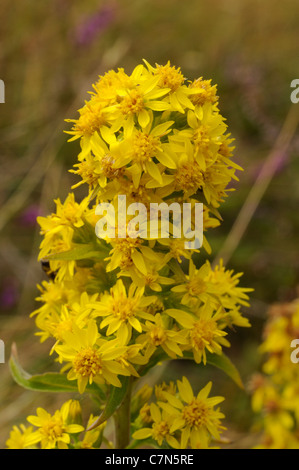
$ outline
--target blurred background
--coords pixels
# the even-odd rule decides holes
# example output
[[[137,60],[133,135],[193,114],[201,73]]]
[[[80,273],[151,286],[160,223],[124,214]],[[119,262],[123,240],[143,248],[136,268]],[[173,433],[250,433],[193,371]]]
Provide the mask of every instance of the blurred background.
[[[53,212],[56,197],[64,199],[76,178],[67,171],[75,162],[79,147],[78,141],[67,143],[68,136],[62,132],[70,127],[63,119],[78,117],[77,111],[88,97],[87,92],[99,76],[112,68],[124,67],[128,74],[144,57],[151,63],[165,64],[169,59],[173,65],[180,66],[184,75],[190,79],[201,77],[217,82],[221,113],[226,117],[230,132],[235,139],[235,161],[245,169],[239,176],[240,180],[221,209],[223,224],[207,234],[213,250],[210,262],[222,256],[229,268],[244,272],[241,284],[255,289],[251,296],[251,308],[243,312],[250,318],[252,329],[241,329],[228,335],[232,345],[227,353],[238,367],[245,386],[251,375],[259,366],[258,346],[269,305],[278,301],[290,301],[298,294],[299,276],[298,236],[299,170],[299,136],[296,132],[296,120],[299,114],[299,105],[292,105],[290,82],[298,77],[299,5],[298,0],[208,0],[118,0],[74,2],[70,0],[32,1],[2,0],[0,6],[1,18],[0,77],[5,83],[5,103],[0,105],[0,337],[6,344],[6,363],[0,365],[0,448],[4,447],[12,425],[24,422],[27,415],[34,413],[37,406],[43,406],[52,411],[68,397],[41,395],[21,389],[11,379],[8,362],[12,342],[16,342],[23,367],[33,373],[42,372],[52,367],[52,361],[48,356],[49,344],[39,344],[34,322],[29,316],[36,306],[37,284],[46,278],[37,260],[40,237],[35,217]],[[255,443],[250,433],[252,418],[248,393],[240,390],[223,373],[209,367],[195,369],[190,365],[173,361],[163,376],[163,380],[174,380],[184,374],[190,374],[196,389],[212,377],[214,394],[228,397],[222,406],[233,447],[249,447]]]

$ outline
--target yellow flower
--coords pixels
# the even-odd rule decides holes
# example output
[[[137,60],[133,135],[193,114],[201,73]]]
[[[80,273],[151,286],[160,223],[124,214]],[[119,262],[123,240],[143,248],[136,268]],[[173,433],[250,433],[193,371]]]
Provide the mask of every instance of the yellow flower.
[[[124,69],[118,69],[118,72],[111,70],[103,76],[99,76],[99,80],[93,86],[95,91],[91,93],[91,99],[85,102],[85,104],[79,111],[80,116],[77,120],[71,119],[66,119],[66,122],[73,122],[74,124],[71,131],[64,131],[73,136],[69,141],[70,141],[80,138],[83,140],[83,150],[88,151],[89,147],[89,139],[94,133],[100,130],[103,125],[111,124],[107,112],[107,107],[117,104],[118,98],[117,92],[119,88],[132,86],[132,81],[128,75],[124,73]]]
[[[213,293],[217,294],[217,289],[213,288],[211,283],[206,282],[206,278],[210,270],[210,266],[207,262],[201,266],[201,268],[197,270],[192,260],[190,260],[189,265],[189,273],[186,277],[186,282],[183,283],[176,286],[171,289],[174,293],[184,294],[180,302],[184,305],[195,306],[204,303],[208,300],[210,300]]]
[[[220,114],[213,106],[206,104],[197,112],[189,110],[187,116],[189,128],[178,132],[175,136],[171,136],[170,140],[174,142],[186,144],[188,138],[194,146],[194,155],[195,159],[202,171],[206,171],[207,167],[211,166],[216,161],[221,143],[224,138],[223,135],[227,128],[226,124],[223,123],[224,119]]]
[[[133,365],[144,365],[148,363],[148,355],[143,355],[139,352],[142,348],[142,344],[132,344],[127,346],[127,350],[116,359],[121,364],[123,368],[129,372],[131,376],[140,377]],[[130,337],[126,338],[123,335],[122,338],[119,338],[121,343],[127,344],[130,340]]]
[[[225,417],[218,409],[214,410],[215,406],[225,399],[222,397],[208,397],[213,382],[209,382],[195,397],[190,384],[186,377],[183,377],[182,381],[177,381],[179,393],[179,397],[176,397],[169,393],[165,392],[164,396],[166,397],[168,402],[158,402],[159,406],[167,413],[175,418],[169,432],[181,431],[181,448],[187,448],[188,444],[192,449],[201,448],[205,448],[211,437],[219,440],[221,431],[225,429],[221,424],[220,420]]]
[[[91,302],[94,301],[98,298],[98,293],[90,297],[85,291],[81,296],[78,302],[74,301],[69,303],[68,306],[64,304],[59,308],[53,309],[46,315],[39,314],[36,319],[36,326],[41,330],[38,334],[42,336],[43,341],[51,336],[55,338],[56,342],[52,348],[51,353],[59,342],[63,340],[65,332],[73,332],[73,325],[76,324],[79,328],[83,328],[91,317],[89,316],[91,309],[86,306]]]
[[[209,303],[208,303],[196,310],[196,317],[181,310],[177,309],[169,309],[165,310],[165,313],[172,317],[184,328],[189,331],[189,342],[187,348],[192,350],[196,363],[200,363],[202,360],[205,365],[207,360],[206,355],[206,350],[212,353],[221,354],[222,349],[222,345],[227,346],[231,345],[224,337],[227,333],[223,329],[225,325],[220,323],[225,315],[222,308],[215,312]]]
[[[165,440],[169,446],[176,449],[180,448],[179,442],[177,440],[173,435],[171,429],[173,421],[173,417],[163,410],[162,413],[156,404],[152,403],[150,406],[150,412],[153,423],[151,428],[145,428],[135,431],[132,436],[135,440],[152,438],[159,444],[157,445],[161,446]],[[149,422],[149,418],[144,421]]]
[[[7,449],[22,449],[35,447],[39,440],[38,436],[33,431],[33,426],[27,427],[22,424],[21,423],[20,427],[14,425],[10,433],[9,437],[6,442]]]
[[[54,311],[59,311],[64,303],[68,302],[70,292],[66,287],[64,282],[42,281],[41,285],[36,285],[41,294],[35,300],[39,302],[43,302],[42,306],[32,312],[30,316],[34,316],[37,315],[42,321],[50,315]],[[80,295],[75,291],[73,291],[76,297]],[[40,341],[44,341],[48,336]]]
[[[162,238],[158,240],[159,244],[167,248],[168,253],[165,254],[164,263],[166,264],[173,258],[181,264],[183,259],[191,259],[193,253],[197,253],[200,251],[197,249],[185,249],[185,239],[177,238]]]
[[[105,102],[99,100],[98,96],[94,95],[89,102],[86,102],[85,106],[79,110],[80,115],[79,119],[75,120],[71,119],[66,119],[67,122],[74,122],[74,125],[71,131],[67,131],[65,132],[73,136],[69,141],[75,140],[81,137],[86,136],[90,137],[95,132],[99,130],[103,125],[107,123],[107,117],[104,110],[105,108]]]
[[[153,422],[153,419],[151,413],[150,405],[147,403],[145,403],[140,409],[139,413],[139,417],[141,421],[141,422],[149,424],[149,423]]]
[[[189,261],[189,273],[186,277],[186,282],[179,284],[171,289],[174,293],[183,294],[181,301],[182,304],[194,308],[199,306],[208,302],[217,309],[221,306],[227,311],[227,324],[245,327],[250,326],[248,319],[242,316],[239,311],[240,306],[248,306],[248,297],[247,293],[253,290],[249,288],[238,287],[239,279],[243,273],[234,274],[232,270],[225,270],[222,260],[213,270],[208,260],[197,270],[192,260]]]
[[[194,149],[190,144],[184,153],[178,154],[177,168],[174,177],[174,190],[179,191],[183,191],[186,198],[196,193],[199,189],[203,189],[205,183],[202,169],[195,159],[194,154]]]
[[[164,267],[163,265],[164,263],[160,261],[160,266],[156,264],[147,263],[146,265],[147,269],[147,273],[145,275],[141,273],[136,270],[132,270],[127,274],[131,276],[133,282],[136,286],[140,288],[144,288],[148,287],[155,292],[162,292],[162,286],[173,284],[174,280],[165,276],[160,275],[158,271]],[[126,272],[123,272],[122,275],[126,275]]]
[[[160,89],[157,85],[159,81],[159,77],[151,76],[146,70],[144,66],[138,65],[133,71],[130,77],[131,81],[130,86],[125,86],[117,90],[118,99],[118,103],[107,108],[108,114],[108,119],[112,120],[116,129],[123,126],[125,130],[132,128],[137,120],[141,128],[145,128],[151,120],[152,111],[164,111],[170,108],[169,104],[158,99],[164,96],[169,92],[169,88]]]
[[[223,265],[223,260],[221,259],[218,265],[213,269],[210,268],[207,274],[206,278],[207,282],[211,283],[217,293],[218,298],[225,309],[233,310],[237,304],[248,307],[249,305],[248,301],[249,299],[247,292],[253,291],[253,289],[249,288],[240,287],[238,286],[240,278],[243,273],[238,273],[234,274],[234,271],[226,269]],[[208,261],[207,264],[210,266]]]
[[[291,358],[292,348],[291,341],[298,337],[299,325],[299,303],[297,299],[290,303],[274,304],[269,310],[269,315],[264,328],[264,340],[259,349],[260,353],[267,354],[261,368],[266,375],[254,374],[250,383],[250,390],[252,394],[252,410],[259,415],[257,423],[262,431],[260,441],[256,447],[274,449],[299,449],[298,426],[299,413],[298,386],[298,365],[293,363]]]
[[[91,303],[90,307],[94,309],[93,316],[101,316],[105,317],[99,326],[102,329],[108,326],[106,334],[108,336],[116,332],[119,338],[125,338],[125,341],[131,338],[133,328],[140,333],[142,332],[142,325],[138,318],[145,320],[151,320],[153,316],[146,312],[146,307],[150,305],[156,298],[153,296],[143,296],[144,289],[139,289],[133,284],[130,285],[128,295],[122,280],[118,280],[116,284],[111,289],[109,294],[104,294],[99,302]]]
[[[67,422],[69,411],[70,401],[63,404],[60,410],[55,411],[54,415],[52,415],[42,408],[37,408],[37,416],[30,415],[27,419],[30,423],[39,429],[35,433],[37,442],[40,442],[42,449],[51,449],[56,448],[63,449],[67,449],[70,442],[70,434],[75,434],[83,431],[84,427],[77,424],[68,424]]]
[[[94,156],[90,151],[86,156],[84,160],[74,165],[74,168],[78,166],[78,170],[68,170],[71,172],[78,175],[82,178],[80,182],[72,186],[72,188],[76,188],[86,182],[89,186],[90,191],[99,187],[104,188],[109,180],[112,180],[119,177],[124,173],[123,169],[118,169],[114,168],[114,160],[103,140],[102,140],[96,131],[90,140],[91,149],[94,153]]]
[[[158,86],[162,88],[166,88],[169,89],[169,94],[165,97],[165,101],[169,103],[172,111],[176,111],[181,113],[185,113],[185,108],[194,109],[194,106],[188,97],[190,93],[190,89],[184,84],[186,80],[182,73],[180,69],[170,65],[170,61],[168,61],[166,65],[162,65],[156,64],[155,68],[151,66],[148,62],[144,60],[144,61],[148,68],[153,74],[155,76],[159,77]]]
[[[110,242],[112,248],[109,253],[109,257],[105,259],[109,261],[106,268],[107,272],[112,271],[118,268],[122,271],[128,271],[135,270],[140,271],[143,275],[147,274],[147,270],[146,265],[142,251],[144,251],[142,246],[144,242],[141,238],[132,238],[127,236],[124,238],[120,238],[111,239]]]
[[[160,124],[152,128],[151,120],[144,129],[140,130],[133,128],[130,132],[125,134],[123,139],[116,147],[114,144],[113,153],[115,160],[114,168],[121,168],[129,164],[126,171],[130,173],[135,187],[138,188],[141,178],[142,172],[148,173],[151,177],[161,185],[163,184],[163,179],[160,170],[160,166],[155,163],[155,159],[167,168],[175,168],[175,164],[167,152],[167,148],[160,140],[172,130],[170,128],[175,121],[168,121]],[[114,140],[110,140],[111,144],[115,143]]]
[[[89,215],[87,210],[88,202],[88,198],[86,198],[79,204],[75,202],[74,196],[71,192],[67,197],[63,205],[58,198],[55,202],[56,204],[56,213],[46,217],[38,217],[37,220],[41,227],[41,234],[45,236],[40,245],[39,259],[47,258],[48,255],[55,254],[70,250],[73,246],[72,239],[75,230],[84,226],[85,221],[85,217]],[[75,260],[50,260],[50,270],[55,273],[58,280],[60,281],[66,277],[72,279],[74,272],[75,264]]]
[[[105,341],[101,340],[95,321],[90,320],[86,329],[81,329],[73,325],[73,332],[66,332],[64,336],[64,341],[62,345],[55,346],[55,351],[58,353],[60,362],[65,361],[69,362],[62,370],[70,369],[67,375],[68,380],[77,380],[79,393],[83,393],[88,383],[91,384],[94,382],[100,385],[106,383],[111,384],[117,387],[121,387],[121,382],[116,375],[125,375],[129,376],[130,372],[123,367],[116,359],[126,351],[126,347],[119,344],[118,340]]]
[[[203,202],[203,230],[218,226],[221,217],[217,209],[230,190],[229,184],[241,168],[232,161],[233,146],[225,121],[219,111],[216,86],[201,78],[189,83],[179,68],[169,64],[152,66],[146,60],[127,75],[122,68],[99,77],[76,119],[71,120],[70,140],[80,139],[80,151],[77,162],[70,171],[81,178],[72,188],[87,184],[88,195],[78,204],[71,192],[63,202],[56,200],[56,211],[47,217],[38,217],[43,237],[39,258],[50,260],[51,282],[41,284],[39,300],[44,304],[34,312],[41,341],[53,337],[55,343],[50,353],[54,351],[68,380],[77,382],[79,394],[102,385],[121,387],[123,382],[120,376],[137,377],[150,368],[154,358],[167,357],[173,359],[193,356],[196,363],[206,363],[208,354],[221,354],[223,346],[229,346],[225,329],[232,325],[249,326],[248,321],[241,316],[240,309],[248,304],[247,289],[239,287],[239,275],[224,269],[222,262],[213,270],[208,262],[196,269],[191,258],[200,249],[186,249],[194,246],[186,236],[197,226],[192,221],[188,232],[183,238],[176,238],[174,214],[169,224],[170,238],[154,237],[148,219],[143,223],[129,207],[133,202],[143,203],[148,216],[152,204],[190,203],[193,211],[197,202]],[[159,404],[149,402],[153,390],[146,389],[137,395],[131,409],[134,430],[133,439],[153,439],[159,446],[177,448],[209,448],[212,438],[219,439],[223,414],[213,408],[222,401],[221,397],[208,398],[210,383],[195,397],[186,378],[182,382],[163,384],[154,391]],[[14,440],[24,447],[38,444],[43,448],[95,448],[101,446],[104,425],[84,434],[83,440],[71,439],[71,434],[82,430],[79,421],[80,407],[78,402],[66,405],[52,415],[41,409],[27,419],[39,430],[14,432]],[[285,396],[281,403],[281,419],[287,422],[289,413],[299,413],[299,408],[294,399],[294,388],[285,395],[292,398],[292,407],[285,408]],[[116,210],[106,211],[106,227],[96,218],[99,214],[98,203],[110,203]],[[112,228],[100,242],[96,237],[106,228]],[[203,248],[210,254],[211,249],[207,240],[203,235]],[[183,260],[189,271],[186,276],[179,265]],[[273,351],[270,339],[265,348]],[[270,358],[268,370],[276,363]],[[95,422],[91,415],[88,426]],[[134,239],[138,224],[139,236]]]
[[[91,430],[85,432],[83,440],[79,442],[79,448],[84,449],[95,449],[99,448],[102,442],[103,437],[103,433],[107,424],[106,420],[105,422]],[[97,421],[98,417],[94,417],[93,415],[90,415],[87,425],[87,429],[92,426],[93,423]]]
[[[189,86],[192,92],[190,96],[190,99],[193,104],[197,106],[202,106],[206,103],[210,103],[214,104],[218,102],[218,96],[216,95],[217,91],[217,85],[211,85],[211,80],[205,80],[201,77],[192,82]]]
[[[37,221],[41,227],[41,234],[45,235],[45,237],[51,237],[60,232],[65,227],[73,229],[76,227],[82,227],[84,224],[84,212],[88,205],[88,198],[83,199],[83,201],[79,204],[75,202],[75,198],[73,193],[70,193],[63,204],[61,203],[60,199],[55,200],[56,206],[56,213],[46,217],[37,217]]]
[[[146,345],[145,356],[150,357],[160,346],[165,351],[168,356],[174,359],[178,356],[182,357],[183,355],[182,351],[180,347],[181,344],[186,345],[188,341],[183,333],[167,329],[167,325],[168,321],[166,316],[162,316],[158,313],[153,317],[152,322],[146,321],[143,327],[145,333],[136,338],[136,342]]]
[[[53,237],[45,237],[41,244],[41,250],[39,256],[40,260],[48,257],[48,255],[62,253],[71,250],[73,247],[73,232],[67,229],[68,228],[63,228],[59,234],[54,234]],[[50,266],[50,270],[55,274],[55,278],[59,283],[63,280],[69,280],[73,278],[76,264],[75,260],[60,260],[50,259],[49,262]]]
[[[80,402],[77,400],[70,400],[69,403],[69,409],[67,421],[68,424],[82,424],[82,411]]]
[[[177,387],[175,383],[171,381],[168,385],[164,381],[163,383],[159,385],[155,385],[155,395],[157,400],[162,401],[167,401],[167,400],[164,395],[164,392],[171,393],[169,394],[175,395],[177,392]]]

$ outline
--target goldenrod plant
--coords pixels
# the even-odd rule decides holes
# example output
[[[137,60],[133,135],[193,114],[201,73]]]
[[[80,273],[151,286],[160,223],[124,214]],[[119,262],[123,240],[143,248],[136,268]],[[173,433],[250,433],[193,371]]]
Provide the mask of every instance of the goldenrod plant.
[[[298,395],[299,373],[298,359],[299,331],[299,298],[289,303],[273,304],[269,310],[267,319],[264,329],[264,337],[260,349],[262,360],[262,368],[261,372],[254,374],[250,382],[250,386],[252,393],[252,408],[256,415],[256,422],[253,429],[260,433],[259,441],[257,447],[263,449],[299,449],[299,404]]]
[[[41,342],[49,340],[49,353],[61,367],[60,371],[31,376],[22,369],[14,353],[9,362],[13,376],[18,383],[32,390],[48,392],[73,392],[78,395],[91,395],[96,401],[99,413],[83,423],[79,400],[68,400],[53,415],[39,407],[34,416],[28,416],[28,426],[14,427],[7,442],[9,448],[129,448],[146,447],[191,449],[217,447],[224,427],[222,423],[224,416],[217,405],[225,398],[211,395],[212,381],[194,393],[187,377],[153,388],[146,384],[146,376],[152,368],[172,359],[191,360],[202,368],[208,363],[220,368],[239,384],[241,380],[237,370],[222,350],[230,346],[226,337],[228,328],[250,326],[248,319],[242,315],[241,308],[248,305],[248,292],[252,289],[239,287],[240,275],[226,269],[222,262],[213,267],[203,256],[212,252],[205,233],[221,223],[219,207],[232,189],[229,185],[232,179],[237,180],[236,171],[241,169],[232,159],[233,145],[224,117],[220,113],[216,85],[202,78],[189,82],[179,69],[169,64],[152,66],[145,60],[129,75],[122,69],[105,73],[93,86],[89,99],[79,111],[79,118],[71,120],[70,140],[80,139],[80,152],[71,172],[81,179],[72,189],[85,184],[87,196],[79,202],[71,191],[64,202],[55,199],[56,211],[46,217],[38,217],[42,237],[39,259],[48,264],[49,279],[38,286],[40,306],[33,313]],[[150,204],[187,204],[192,214],[199,203],[202,208],[203,233],[201,246],[191,246],[188,231],[182,236],[152,237],[150,232],[143,236],[130,236],[135,212],[128,211],[125,219],[118,204],[120,196],[125,197],[126,209],[133,203],[139,203],[149,211]],[[113,222],[97,209],[102,203],[114,208]],[[105,425],[111,417],[115,423],[114,441],[105,434]],[[104,219],[102,227],[107,236],[98,237],[97,224]],[[194,233],[194,220],[188,229]],[[170,220],[170,231],[176,224]]]

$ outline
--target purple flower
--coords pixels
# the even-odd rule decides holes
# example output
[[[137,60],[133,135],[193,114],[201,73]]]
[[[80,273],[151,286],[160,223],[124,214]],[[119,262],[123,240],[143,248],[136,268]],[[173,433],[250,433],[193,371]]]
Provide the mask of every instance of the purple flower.
[[[17,287],[14,281],[12,280],[6,279],[1,289],[0,294],[0,301],[1,309],[9,309],[15,306],[16,303],[18,299],[18,295],[19,295]]]
[[[90,16],[82,23],[78,26],[75,32],[75,40],[76,44],[81,46],[85,46],[91,43],[99,33],[103,32],[106,28],[110,25],[114,18],[114,8],[110,6],[106,5],[99,11]]]
[[[37,216],[39,216],[41,212],[39,206],[35,204],[28,206],[20,215],[17,222],[21,225],[26,226],[33,226],[36,224],[36,220]]]

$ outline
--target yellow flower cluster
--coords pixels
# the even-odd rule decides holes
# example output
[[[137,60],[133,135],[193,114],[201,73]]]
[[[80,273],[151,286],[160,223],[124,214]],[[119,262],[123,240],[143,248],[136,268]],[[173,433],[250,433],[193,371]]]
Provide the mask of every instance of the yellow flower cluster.
[[[220,433],[225,429],[221,424],[221,420],[225,416],[217,409],[213,408],[225,399],[222,397],[208,397],[212,384],[210,381],[195,397],[191,386],[186,377],[183,377],[181,382],[179,379],[175,385],[172,381],[169,385],[164,384],[155,388],[155,401],[150,403],[145,403],[141,409],[140,414],[134,424],[135,427],[142,427],[134,432],[132,437],[136,440],[151,439],[157,442],[159,446],[166,445],[172,448],[179,449],[206,449],[211,448],[211,440],[220,440]]]
[[[6,443],[8,449],[14,449],[91,449],[95,446],[101,445],[103,438],[103,432],[106,422],[90,431],[85,431],[82,425],[82,413],[80,403],[76,400],[69,400],[62,405],[61,409],[55,411],[53,415],[42,408],[37,408],[36,415],[28,416],[27,421],[32,425],[27,427],[22,424],[19,426],[14,426]],[[94,423],[97,418],[91,415],[88,422],[88,426]],[[84,432],[83,437],[80,435]]]
[[[257,430],[263,430],[258,447],[270,449],[299,449],[299,364],[292,361],[292,352],[296,357],[296,352],[290,343],[296,338],[299,345],[299,300],[297,299],[291,303],[275,304],[270,308],[264,331],[264,340],[259,350],[265,357],[262,367],[262,373],[257,373],[252,377],[250,385],[252,392],[252,408],[259,418],[256,426]]]
[[[76,202],[74,194],[70,193],[64,202],[55,199],[56,211],[45,217],[37,217],[43,237],[39,258],[47,268],[49,279],[39,285],[41,306],[33,312],[41,341],[52,339],[50,353],[54,354],[68,380],[77,384],[78,391],[83,394],[88,386],[121,388],[127,377],[137,378],[160,361],[182,357],[194,359],[196,363],[207,363],[207,354],[222,354],[222,346],[229,346],[226,330],[234,326],[248,327],[250,322],[240,313],[241,306],[248,305],[248,289],[239,287],[240,274],[235,274],[220,264],[213,268],[207,261],[198,269],[191,258],[199,249],[185,249],[186,238],[130,238],[127,232],[129,220],[121,220],[118,205],[119,195],[126,196],[126,205],[140,201],[148,211],[151,203],[188,203],[193,210],[197,201],[203,204],[203,232],[218,225],[221,218],[217,209],[230,190],[228,185],[240,168],[232,159],[232,140],[219,108],[216,86],[201,78],[190,83],[178,68],[168,64],[152,66],[145,61],[128,76],[123,69],[108,72],[95,83],[90,98],[79,111],[79,118],[72,121],[71,140],[80,139],[80,152],[72,172],[82,179],[73,188],[86,183],[89,192],[81,202]],[[180,446],[209,446],[209,434],[215,437],[220,415],[212,410],[217,401],[207,398],[209,386],[194,398],[186,380],[177,384],[182,398],[174,398],[166,405],[152,405],[150,411],[155,424],[171,413],[173,422],[166,442],[178,442],[175,436],[180,432]],[[116,209],[115,238],[100,239],[96,235],[97,216],[96,207],[103,202],[111,203]],[[201,405],[207,413],[206,427],[195,424],[200,417]],[[210,247],[204,234],[203,247],[209,253]],[[69,444],[63,433],[58,442]],[[181,266],[183,258],[187,264],[186,275]],[[37,419],[47,419],[43,411]]]

